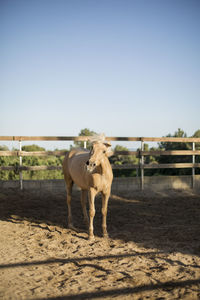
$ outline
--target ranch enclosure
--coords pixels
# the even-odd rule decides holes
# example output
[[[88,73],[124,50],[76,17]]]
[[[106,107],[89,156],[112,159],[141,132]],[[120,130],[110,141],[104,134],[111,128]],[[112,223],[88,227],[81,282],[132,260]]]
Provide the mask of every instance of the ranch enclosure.
[[[195,175],[195,170],[200,167],[196,160],[200,153],[195,147],[200,139],[177,139],[171,138],[166,140],[173,143],[186,142],[191,143],[191,150],[182,150],[163,152],[143,151],[144,142],[151,138],[107,138],[111,141],[129,139],[131,143],[136,141],[141,143],[141,149],[137,151],[130,151],[124,155],[138,155],[140,159],[138,165],[116,165],[112,168],[135,168],[139,171],[137,177],[116,177],[113,182],[111,196],[109,200],[107,221],[109,237],[105,240],[102,236],[101,223],[101,202],[98,196],[95,202],[96,214],[94,219],[95,241],[88,241],[88,231],[84,225],[80,200],[80,192],[75,186],[72,197],[72,210],[77,231],[67,228],[67,215],[66,194],[64,180],[23,180],[23,171],[32,170],[62,168],[58,166],[23,166],[22,156],[64,155],[59,151],[45,152],[29,152],[21,151],[22,142],[28,140],[48,140],[69,139],[69,137],[4,137],[4,140],[11,138],[19,141],[19,151],[0,151],[1,156],[15,155],[19,160],[19,164],[15,166],[0,166],[0,170],[18,169],[20,176],[19,180],[0,181],[0,300],[19,300],[23,299],[38,300],[51,300],[107,299],[126,300],[169,299],[200,300],[200,241],[199,237],[200,227],[200,175]],[[145,164],[145,156],[152,155],[188,156],[192,163],[156,164]],[[185,168],[191,171],[191,175],[183,176],[145,176],[145,170],[151,168]],[[71,140],[78,139],[87,141],[87,137],[71,137]],[[156,138],[156,142],[164,139]]]
[[[177,189],[194,188],[199,188],[200,184],[199,175],[195,175],[195,169],[199,170],[200,166],[199,160],[200,154],[199,144],[200,142],[200,138],[188,138],[166,137],[161,138],[129,137],[107,137],[106,140],[116,142],[116,141],[120,142],[130,142],[132,146],[136,142],[141,144],[137,151],[115,151],[114,155],[136,156],[138,159],[138,163],[112,164],[113,170],[137,170],[137,178],[121,178],[119,179],[115,178],[113,185],[114,189],[118,187],[124,189],[128,188],[128,190],[133,189],[133,190],[138,189],[142,190],[145,188],[164,189],[173,188]],[[10,136],[1,136],[0,141],[19,141],[19,151],[0,151],[0,157],[18,157],[20,162],[14,165],[16,166],[0,166],[0,170],[5,171],[14,170],[15,172],[19,172],[20,182],[20,188],[23,189],[23,172],[27,171],[56,170],[62,170],[62,165],[23,166],[23,157],[41,157],[54,156],[58,157],[63,156],[67,153],[64,151],[36,151],[32,152],[22,151],[22,145],[23,141],[50,141],[54,142],[59,141],[83,141],[85,148],[91,137],[87,136],[69,137],[50,137]],[[178,145],[181,143],[189,143],[191,150],[157,150],[145,151],[144,148],[145,142],[159,142],[170,143]],[[191,170],[191,176],[180,176],[176,177],[162,176],[161,177],[157,176],[145,176],[145,170],[158,170],[161,169],[186,169]],[[156,156],[167,157],[188,157],[190,162],[184,162],[165,163],[159,164],[155,162],[145,162],[145,157],[158,157]],[[1,186],[16,186],[16,182],[1,182]],[[24,187],[30,187],[33,182],[31,183],[24,182]],[[49,186],[53,185],[50,181]],[[196,159],[196,158],[198,158],[198,163]]]

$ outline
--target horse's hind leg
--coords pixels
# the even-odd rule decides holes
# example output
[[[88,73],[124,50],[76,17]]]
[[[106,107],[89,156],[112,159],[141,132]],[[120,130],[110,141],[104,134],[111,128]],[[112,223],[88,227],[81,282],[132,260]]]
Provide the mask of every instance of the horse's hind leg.
[[[74,229],[73,223],[72,220],[71,203],[72,193],[73,182],[71,178],[69,177],[68,176],[66,184],[67,192],[67,198],[68,214],[68,227]]]
[[[68,215],[68,227],[74,229],[75,229],[73,225],[72,219],[71,204],[72,193],[73,181],[70,175],[68,166],[69,152],[65,157],[63,163],[63,170],[65,182],[66,183],[67,199]]]
[[[87,195],[88,191],[86,190],[82,190],[81,193],[81,203],[83,212],[84,220],[85,223],[88,227],[89,225],[89,221],[86,207],[87,199]]]

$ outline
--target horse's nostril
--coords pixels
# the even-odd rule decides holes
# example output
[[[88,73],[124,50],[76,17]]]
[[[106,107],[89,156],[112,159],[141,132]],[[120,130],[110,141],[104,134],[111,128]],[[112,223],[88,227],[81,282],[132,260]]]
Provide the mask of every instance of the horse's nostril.
[[[97,166],[96,165],[96,163],[93,163],[93,167]]]
[[[89,161],[88,162],[87,160],[86,165],[89,165]]]

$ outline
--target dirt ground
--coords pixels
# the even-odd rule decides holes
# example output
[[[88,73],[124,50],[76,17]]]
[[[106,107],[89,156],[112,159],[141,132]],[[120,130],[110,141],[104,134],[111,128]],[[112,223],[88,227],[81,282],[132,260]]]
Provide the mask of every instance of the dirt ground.
[[[0,299],[41,299],[158,299],[200,299],[200,195],[191,191],[185,192],[163,192],[157,193],[141,192],[113,194],[109,201],[108,222],[109,239],[102,239],[101,234],[101,203],[100,198],[96,198],[96,213],[94,225],[96,238],[93,242],[87,241],[87,232],[84,226],[79,198],[79,192],[75,191],[73,201],[72,210],[74,217],[74,223],[79,230],[77,232],[67,229],[67,212],[64,192],[19,191],[10,189],[8,190],[0,190]]]

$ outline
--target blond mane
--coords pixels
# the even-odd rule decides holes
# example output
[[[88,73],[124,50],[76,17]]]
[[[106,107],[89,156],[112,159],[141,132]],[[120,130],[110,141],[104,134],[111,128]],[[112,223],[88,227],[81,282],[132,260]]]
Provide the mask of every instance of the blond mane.
[[[103,133],[99,134],[95,134],[88,139],[88,142],[92,143],[90,144],[99,143],[103,143],[105,140],[105,134]]]

